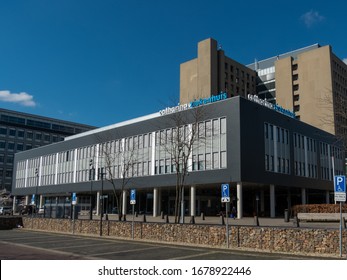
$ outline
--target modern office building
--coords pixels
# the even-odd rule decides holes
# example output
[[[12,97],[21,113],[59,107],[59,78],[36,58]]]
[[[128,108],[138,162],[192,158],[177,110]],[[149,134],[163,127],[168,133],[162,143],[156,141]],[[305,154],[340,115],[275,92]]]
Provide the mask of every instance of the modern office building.
[[[272,217],[283,215],[285,210],[296,204],[332,202],[333,184],[333,173],[342,175],[344,167],[343,147],[339,143],[334,135],[295,119],[290,113],[278,107],[274,107],[255,96],[226,98],[228,94],[222,93],[197,102],[164,109],[157,113],[71,136],[60,142],[15,154],[14,165],[13,194],[20,196],[27,196],[28,203],[34,194],[34,203],[44,205],[48,217],[68,217],[71,213],[71,204],[72,194],[77,193],[79,211],[95,208],[98,214],[102,200],[103,212],[110,213],[115,206],[113,195],[113,188],[108,179],[114,178],[116,189],[120,190],[125,178],[127,182],[124,191],[122,212],[127,213],[130,207],[129,190],[136,189],[136,212],[151,212],[155,216],[162,212],[172,215],[175,201],[176,169],[171,151],[176,144],[174,134],[189,135],[188,139],[193,139],[191,132],[197,131],[191,152],[184,150],[189,157],[186,176],[184,198],[187,215],[216,215],[225,207],[221,202],[221,184],[230,184],[230,201],[237,209],[238,217],[250,216],[259,211],[260,215]],[[91,170],[113,170],[101,178]],[[198,120],[194,117],[196,112],[203,112]],[[105,148],[111,157],[106,159]],[[124,162],[131,162],[127,169]],[[178,119],[187,121],[177,124]]]
[[[13,166],[14,162],[14,154],[18,152],[29,150],[45,145],[58,142],[63,141],[65,137],[78,133],[84,132],[95,128],[96,127],[75,123],[29,114],[4,109],[0,109],[0,189],[5,189],[11,192]]]
[[[236,61],[226,56],[221,47],[219,47],[217,41],[211,38],[210,38],[198,43],[197,57],[180,65],[180,103],[184,104],[195,99],[206,98],[219,93],[220,92],[226,92],[228,97],[239,96],[239,95],[245,97],[249,94],[255,94],[256,90],[256,72]]]
[[[274,100],[278,104],[294,111],[298,119],[336,135],[343,140],[347,148],[347,65],[333,53],[331,46],[321,46],[316,44],[304,48],[280,55],[248,65],[252,69],[256,71],[258,75],[257,92],[258,96],[269,101]]]
[[[194,99],[205,98],[225,90],[229,96],[246,96],[250,94],[256,94],[260,98],[294,112],[298,119],[333,134],[337,135],[339,139],[343,139],[345,147],[347,147],[347,65],[332,52],[332,47],[316,44],[283,54],[275,55],[270,58],[255,62],[246,66],[241,64],[230,58],[225,56],[224,51],[218,47],[218,43],[213,39],[208,39],[198,43],[198,54],[197,58],[182,64],[180,70],[180,99],[182,104]]]

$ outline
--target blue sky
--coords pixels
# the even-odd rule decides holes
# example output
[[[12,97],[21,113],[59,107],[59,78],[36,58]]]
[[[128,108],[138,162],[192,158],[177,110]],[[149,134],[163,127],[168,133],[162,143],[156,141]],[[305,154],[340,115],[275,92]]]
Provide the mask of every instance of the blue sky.
[[[106,125],[156,112],[171,104],[179,95],[179,64],[197,56],[197,42],[210,37],[218,41],[228,56],[244,64],[252,63],[255,58],[260,60],[316,43],[332,46],[335,54],[342,59],[347,58],[346,14],[347,2],[338,0],[293,1],[193,0],[177,0],[173,1],[155,0],[49,0],[0,0],[0,107],[65,120],[98,126]]]

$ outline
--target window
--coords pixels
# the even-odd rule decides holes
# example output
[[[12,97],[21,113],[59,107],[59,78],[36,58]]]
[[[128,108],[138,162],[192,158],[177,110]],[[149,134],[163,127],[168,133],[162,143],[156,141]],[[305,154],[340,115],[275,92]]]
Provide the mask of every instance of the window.
[[[273,140],[273,134],[274,130],[273,125],[270,125],[270,139]]]
[[[205,155],[206,159],[205,163],[206,167],[205,169],[208,170],[210,170],[212,165],[211,162],[211,155],[210,153],[206,153]]]
[[[10,127],[9,132],[9,136],[14,137],[16,136],[16,130],[15,129],[11,129]]]
[[[222,151],[221,154],[221,166],[219,167],[223,168],[226,168],[227,166],[226,152],[224,151]]]
[[[1,127],[0,130],[0,135],[5,135],[6,137],[7,133],[7,128]]]
[[[218,152],[214,152],[212,155],[212,168],[214,169],[218,169],[219,167],[219,154]]]
[[[8,150],[13,151],[15,147],[15,143],[11,142],[9,142],[8,145]]]
[[[25,146],[21,143],[17,143],[17,151],[23,151],[24,147]]]
[[[227,133],[226,132],[226,118],[221,118],[220,121],[221,125],[220,123],[221,127],[219,128],[221,129],[220,133],[223,134]]]
[[[264,128],[265,132],[264,130],[265,136],[265,138],[268,139],[269,138],[268,135],[269,137],[268,133],[269,135],[268,127],[268,123],[266,123],[264,124]]]
[[[36,135],[36,141],[41,141],[42,139],[42,134],[40,133],[36,133],[35,137]]]
[[[203,154],[199,154],[198,157],[198,170],[204,170],[204,156]]]
[[[269,155],[265,155],[265,170],[268,171],[269,169]]]
[[[213,125],[212,123],[213,128],[212,126],[213,131],[213,135],[219,135],[220,130],[219,129],[219,122],[216,118],[214,121],[213,119]]]

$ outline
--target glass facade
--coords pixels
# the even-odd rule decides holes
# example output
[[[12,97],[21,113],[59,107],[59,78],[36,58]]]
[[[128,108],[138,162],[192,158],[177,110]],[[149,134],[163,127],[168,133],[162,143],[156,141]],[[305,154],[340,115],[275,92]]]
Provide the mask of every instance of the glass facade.
[[[92,167],[96,170],[104,169],[106,179],[117,179],[156,175],[176,173],[176,165],[171,152],[174,144],[175,135],[179,133],[188,141],[193,137],[191,133],[192,123],[178,128],[169,128],[105,142],[60,152],[22,161],[18,161],[16,175],[16,188],[65,184],[84,182],[91,180],[90,171]],[[226,127],[226,117],[203,121],[198,124],[198,131],[189,156],[189,164],[187,168],[188,172],[227,168]],[[98,180],[97,173],[95,172],[93,180]]]
[[[272,124],[268,123],[264,123],[264,128],[265,150],[265,170],[267,171],[285,174],[291,174],[290,165],[290,151],[289,132],[288,130]]]

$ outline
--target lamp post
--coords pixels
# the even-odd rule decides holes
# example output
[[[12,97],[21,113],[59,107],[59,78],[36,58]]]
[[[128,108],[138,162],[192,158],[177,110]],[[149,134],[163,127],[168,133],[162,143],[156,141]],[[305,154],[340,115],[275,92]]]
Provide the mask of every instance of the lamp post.
[[[101,176],[101,187],[100,204],[100,236],[102,236],[102,226],[103,210],[103,177],[104,173],[103,172],[103,168],[100,168],[99,171],[99,176]]]
[[[33,223],[34,211],[36,208],[36,202],[38,190],[39,176],[39,169],[37,168],[35,168],[35,174],[36,180],[35,193],[31,203],[32,205],[32,230],[33,228]]]
[[[90,170],[89,168],[89,179],[91,183],[90,194],[90,220],[94,219],[93,218],[92,201],[92,192],[93,182],[95,171],[95,169],[93,163],[93,159],[90,159],[89,166]]]

